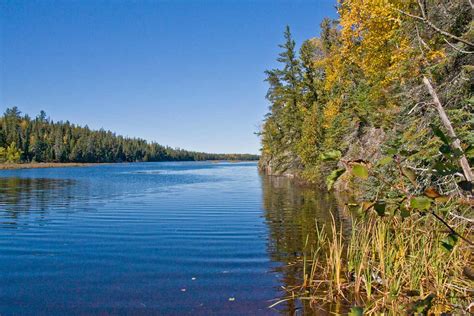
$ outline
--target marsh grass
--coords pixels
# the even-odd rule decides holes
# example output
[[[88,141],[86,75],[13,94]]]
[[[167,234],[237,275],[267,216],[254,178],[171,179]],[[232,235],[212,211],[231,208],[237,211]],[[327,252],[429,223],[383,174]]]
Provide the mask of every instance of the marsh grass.
[[[365,314],[382,313],[390,314],[459,313],[466,312],[469,304],[473,300],[474,282],[462,273],[466,268],[472,267],[473,262],[472,247],[459,239],[449,250],[443,246],[449,236],[449,231],[430,214],[414,214],[407,218],[371,214],[362,219],[353,218],[351,234],[344,237],[334,218],[330,226],[317,231],[317,241],[311,249],[311,253],[303,256],[304,279],[301,287],[291,289],[291,296],[297,296],[303,300],[309,300],[313,306],[330,302],[345,302],[347,306],[362,306]],[[446,221],[459,233],[469,237],[472,232],[472,224],[452,216]]]

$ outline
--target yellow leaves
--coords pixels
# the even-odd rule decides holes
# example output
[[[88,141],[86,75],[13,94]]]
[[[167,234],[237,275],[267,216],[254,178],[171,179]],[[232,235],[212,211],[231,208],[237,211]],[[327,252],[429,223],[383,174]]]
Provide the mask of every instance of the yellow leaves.
[[[319,69],[324,70],[327,64],[328,60],[327,58],[321,58],[317,59],[312,62],[312,66],[316,69]]]
[[[323,113],[323,128],[329,128],[337,115],[342,111],[343,95],[351,95],[356,82],[363,82],[370,88],[363,103],[367,110],[374,106],[382,116],[397,112],[397,101],[390,97],[390,90],[404,84],[419,73],[421,66],[417,59],[418,50],[412,44],[411,30],[401,16],[400,10],[407,11],[412,6],[416,6],[416,0],[346,0],[340,1],[339,12],[340,18],[339,45],[332,47],[332,51],[323,58],[315,62],[315,66],[324,69],[325,79],[322,85],[330,101],[326,103]],[[430,54],[428,58],[443,58],[443,52],[436,51]]]
[[[368,80],[375,83],[382,82],[384,86],[388,85],[394,80],[399,79],[396,73],[398,68],[402,68],[401,64],[408,62],[410,55],[410,51],[406,48],[410,48],[409,42],[401,30],[402,21],[398,10],[406,7],[413,1],[391,0],[348,0],[343,3],[339,12],[341,16],[340,23],[342,27],[341,33],[342,43],[342,47],[341,51],[344,56],[343,61],[351,63],[361,69]]]
[[[427,59],[430,61],[438,61],[443,59],[446,58],[446,54],[445,54],[444,50],[433,50],[427,53]]]
[[[26,130],[27,126],[28,126],[28,122],[26,120],[22,120],[20,124],[20,126],[22,130]]]
[[[332,88],[340,78],[343,78],[342,73],[341,67],[342,65],[337,57],[336,57],[331,60],[333,62],[328,62],[326,66],[326,78],[324,86],[325,91],[330,91]]]
[[[328,128],[330,127],[332,122],[337,115],[340,111],[340,108],[342,104],[342,100],[340,98],[330,99],[323,111],[324,121],[323,126],[324,128]]]

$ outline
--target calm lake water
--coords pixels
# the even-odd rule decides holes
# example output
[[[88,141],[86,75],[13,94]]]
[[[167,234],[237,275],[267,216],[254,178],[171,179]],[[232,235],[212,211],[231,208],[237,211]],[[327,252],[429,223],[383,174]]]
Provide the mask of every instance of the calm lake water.
[[[256,163],[165,162],[161,163],[114,164],[89,167],[0,171],[0,315],[138,314],[247,315],[285,314],[302,313],[299,302],[287,302],[269,310],[273,300],[285,294],[281,287],[297,284],[301,272],[298,266],[286,266],[303,252],[307,236],[314,237],[315,226],[329,221],[333,201],[327,195],[308,189],[299,188],[286,179],[258,175]]]

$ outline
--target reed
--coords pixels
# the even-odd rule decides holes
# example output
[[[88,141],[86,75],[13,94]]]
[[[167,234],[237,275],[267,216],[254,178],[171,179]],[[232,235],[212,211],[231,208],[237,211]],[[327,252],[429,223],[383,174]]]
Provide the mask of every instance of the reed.
[[[329,234],[318,230],[317,245],[308,257],[312,260],[305,259],[304,280],[300,298],[311,301],[315,304],[323,302],[344,302],[349,306],[362,306],[366,314],[383,313],[397,315],[401,313],[440,313],[467,312],[468,304],[473,301],[474,283],[464,272],[473,265],[472,246],[460,240],[456,241],[443,224],[428,214],[415,214],[407,218],[392,216],[381,217],[372,213],[363,219],[353,218],[351,234],[345,238],[333,219],[329,228]],[[470,236],[472,232],[472,224],[454,216],[447,220],[451,227],[464,236]]]

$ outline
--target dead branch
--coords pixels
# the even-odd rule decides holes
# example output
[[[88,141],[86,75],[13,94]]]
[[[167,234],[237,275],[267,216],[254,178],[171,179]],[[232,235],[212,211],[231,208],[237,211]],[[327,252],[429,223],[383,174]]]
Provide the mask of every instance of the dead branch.
[[[461,49],[457,47],[453,44],[449,42],[446,38],[443,38],[444,41],[451,47],[457,51],[465,54],[474,54],[474,51],[466,51]]]
[[[455,35],[450,33],[443,30],[438,27],[428,19],[425,8],[421,0],[418,0],[418,5],[420,9],[422,16],[415,15],[401,10],[397,11],[407,16],[417,20],[421,21],[438,33],[450,38],[459,42],[461,42],[469,46],[474,47],[474,44]]]
[[[433,211],[430,211],[431,214],[439,221],[443,224],[450,230],[452,234],[456,235],[466,242],[467,243],[472,246],[474,245],[471,241],[462,235],[460,234],[452,227],[442,218]]]
[[[457,214],[453,213],[454,212],[449,212],[449,213],[452,217],[466,221],[470,223],[474,223],[474,219],[467,218]]]
[[[448,133],[449,136],[452,140],[452,146],[459,150],[463,153],[460,158],[459,162],[463,170],[464,176],[467,181],[472,182],[474,178],[468,161],[466,157],[463,152],[462,148],[460,144],[460,140],[458,139],[450,121],[438,97],[436,92],[428,79],[424,75],[423,81],[433,99],[436,108],[443,124]]]

